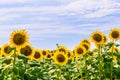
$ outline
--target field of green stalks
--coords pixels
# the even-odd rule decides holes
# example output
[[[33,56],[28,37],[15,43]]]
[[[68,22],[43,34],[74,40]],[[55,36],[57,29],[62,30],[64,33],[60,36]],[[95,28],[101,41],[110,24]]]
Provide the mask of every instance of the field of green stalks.
[[[32,44],[29,43],[29,36],[26,30],[16,30],[12,32],[11,33],[9,42],[4,43],[0,48],[0,80],[120,80],[120,51],[119,49],[120,43],[118,43],[120,39],[120,29],[118,28],[113,28],[109,31],[108,35],[109,34],[108,36],[100,31],[95,31],[90,34],[90,38],[84,38],[73,48],[75,49],[69,50],[65,45],[61,45],[57,44],[55,50],[50,50],[44,49],[34,48]],[[93,50],[91,47],[91,42],[92,43],[96,46]]]

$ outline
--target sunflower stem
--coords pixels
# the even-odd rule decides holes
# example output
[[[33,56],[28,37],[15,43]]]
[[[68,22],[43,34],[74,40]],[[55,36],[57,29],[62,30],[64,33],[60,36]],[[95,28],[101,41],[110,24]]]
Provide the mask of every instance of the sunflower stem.
[[[13,73],[12,76],[14,80],[15,74],[14,70],[15,66],[16,56],[16,48],[12,49],[14,50],[13,59],[14,57],[13,62]]]
[[[113,73],[113,55],[114,45],[114,41],[113,39],[112,51],[111,53],[112,59],[111,65],[110,70],[111,68],[110,76],[110,80],[112,80],[113,76],[112,71]]]
[[[102,55],[101,57],[102,49],[102,45],[100,43],[99,48],[99,55],[98,53],[99,57],[99,80],[103,79],[102,78]]]

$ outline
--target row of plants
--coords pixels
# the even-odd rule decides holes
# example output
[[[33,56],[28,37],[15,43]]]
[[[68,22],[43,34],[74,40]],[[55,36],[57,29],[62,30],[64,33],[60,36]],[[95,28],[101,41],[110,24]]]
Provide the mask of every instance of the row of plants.
[[[94,32],[90,34],[90,38],[85,38],[80,41],[77,46],[75,46],[73,50],[70,50],[65,46],[57,44],[56,49],[52,50],[43,49],[35,48],[29,43],[29,36],[26,30],[17,30],[13,31],[10,35],[10,40],[9,42],[2,45],[0,49],[0,80],[115,80],[113,79],[118,80],[120,79],[120,52],[119,48],[120,44],[118,42],[120,39],[120,29],[118,28],[112,28],[109,32],[109,36],[107,36],[103,33],[100,31],[94,31]],[[96,48],[92,49],[91,47],[91,43],[95,43]]]

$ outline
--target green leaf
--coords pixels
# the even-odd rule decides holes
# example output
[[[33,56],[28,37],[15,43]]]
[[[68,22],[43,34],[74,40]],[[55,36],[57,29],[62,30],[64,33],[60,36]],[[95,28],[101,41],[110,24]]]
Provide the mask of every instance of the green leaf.
[[[19,67],[19,74],[20,76],[24,75],[24,74],[26,70],[24,67]]]
[[[21,54],[19,56],[18,54],[18,59],[28,59],[25,55]]]
[[[18,74],[18,68],[17,67],[13,67],[13,72],[16,74]]]
[[[31,67],[40,66],[40,64],[38,63],[31,63],[33,62],[29,63],[29,64]]]
[[[4,58],[2,62],[2,65],[4,63],[9,64],[11,62],[12,58],[8,57],[6,58]]]

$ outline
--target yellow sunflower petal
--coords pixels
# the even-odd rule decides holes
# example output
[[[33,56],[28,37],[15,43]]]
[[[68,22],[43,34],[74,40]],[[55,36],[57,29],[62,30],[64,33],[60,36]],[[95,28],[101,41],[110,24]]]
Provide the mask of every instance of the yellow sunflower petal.
[[[7,43],[3,45],[1,49],[1,56],[4,56],[2,55],[7,56],[11,56],[14,52],[13,51],[9,52],[8,53],[8,49],[12,46],[8,43]]]
[[[10,42],[13,46],[17,48],[24,47],[28,42],[28,35],[26,31],[24,30],[17,30],[13,32],[12,31],[10,38]]]
[[[111,29],[111,31],[109,33],[110,40],[115,40],[115,41],[120,39],[120,29],[118,28],[115,28]]]
[[[84,47],[82,46],[79,46],[75,47],[75,56],[77,57],[81,57],[84,53],[85,55],[86,51]]]
[[[103,44],[104,40],[104,37],[102,36],[104,36],[102,32],[98,31],[96,31],[92,33],[90,37],[91,38],[91,42],[92,41],[96,44]]]
[[[33,54],[32,59],[38,61],[38,62],[43,58],[40,50],[39,49],[35,49],[34,53]]]
[[[67,55],[64,54],[64,52],[61,52],[57,51],[54,55],[54,59],[55,63],[61,66],[65,65],[68,61],[68,59]]]
[[[26,46],[21,48],[17,51],[20,51],[18,53],[22,54],[29,58],[30,59],[31,59],[34,52],[34,47],[33,49],[32,45],[29,44],[27,45]]]

